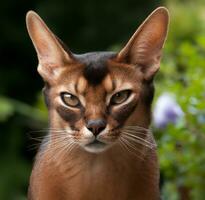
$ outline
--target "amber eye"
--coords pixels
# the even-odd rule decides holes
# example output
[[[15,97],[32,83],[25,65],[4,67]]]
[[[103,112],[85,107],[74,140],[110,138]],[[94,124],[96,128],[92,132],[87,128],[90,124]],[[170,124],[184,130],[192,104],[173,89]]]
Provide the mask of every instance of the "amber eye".
[[[130,95],[131,93],[131,91],[129,90],[123,90],[125,91],[121,91],[113,95],[110,102],[112,103],[110,104],[120,104],[126,101]]]
[[[75,96],[69,93],[65,92],[64,92],[60,94],[62,100],[66,105],[71,107],[75,107],[79,106],[80,102],[79,99]]]

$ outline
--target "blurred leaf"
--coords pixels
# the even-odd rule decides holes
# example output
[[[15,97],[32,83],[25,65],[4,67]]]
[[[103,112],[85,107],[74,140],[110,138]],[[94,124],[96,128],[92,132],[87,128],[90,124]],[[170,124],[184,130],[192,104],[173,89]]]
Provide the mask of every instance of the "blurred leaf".
[[[0,121],[2,121],[2,122],[7,120],[7,118],[9,118],[14,112],[14,108],[12,103],[11,105],[11,101],[10,103],[6,98],[0,96]]]

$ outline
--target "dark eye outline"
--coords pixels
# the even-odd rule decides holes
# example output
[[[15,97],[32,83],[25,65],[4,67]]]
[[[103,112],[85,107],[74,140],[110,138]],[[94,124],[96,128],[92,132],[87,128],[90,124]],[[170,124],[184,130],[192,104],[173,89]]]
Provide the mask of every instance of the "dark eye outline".
[[[75,108],[80,106],[81,104],[79,98],[72,94],[67,92],[61,92],[60,95],[61,99],[65,105],[71,107]],[[65,95],[71,95],[73,97],[77,99],[78,103],[76,105],[72,105],[68,104],[65,100]]]
[[[125,102],[130,96],[132,92],[131,90],[123,90],[121,91],[120,91],[116,93],[111,97],[110,102],[111,105],[119,105]],[[118,94],[122,93],[126,92],[127,92],[127,96],[122,102],[118,103],[113,102],[113,100],[116,96]]]

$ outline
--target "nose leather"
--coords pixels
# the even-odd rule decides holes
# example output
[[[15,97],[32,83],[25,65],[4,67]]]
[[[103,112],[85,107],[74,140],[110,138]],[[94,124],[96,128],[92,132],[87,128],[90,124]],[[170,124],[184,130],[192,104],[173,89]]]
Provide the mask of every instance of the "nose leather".
[[[104,119],[96,119],[94,120],[89,120],[87,123],[87,128],[96,136],[105,129],[107,123],[106,122]]]

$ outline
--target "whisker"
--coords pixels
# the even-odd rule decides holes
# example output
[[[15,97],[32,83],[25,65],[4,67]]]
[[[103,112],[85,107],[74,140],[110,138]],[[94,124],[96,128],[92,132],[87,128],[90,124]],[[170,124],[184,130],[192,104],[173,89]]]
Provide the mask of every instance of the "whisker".
[[[53,138],[65,136],[68,137],[66,136],[70,136],[72,135],[65,132],[57,132],[59,133],[54,133],[41,136],[37,136],[33,137],[35,136],[32,137],[31,135],[30,139],[35,140],[39,140],[47,138]]]
[[[66,155],[66,156],[70,154],[72,151],[77,145],[75,144],[78,144],[74,141],[71,142],[71,143],[67,145],[64,149],[64,155]]]
[[[121,131],[129,132],[127,133],[133,134],[145,136],[148,134],[150,133],[145,132],[147,133],[145,133],[138,131],[132,131],[124,129]]]
[[[151,133],[151,130],[149,129],[140,129],[132,127],[133,128],[123,127],[124,130],[126,130],[134,132],[147,133]]]
[[[130,145],[126,139],[121,137],[121,140],[124,144],[126,148],[127,146],[126,150],[127,148],[128,152],[132,154],[141,160],[144,160],[142,159],[144,158],[139,156],[142,155],[142,151],[141,153],[138,149],[134,148],[131,146]],[[130,148],[130,147],[135,150],[135,151],[131,151]],[[141,154],[139,155],[135,152],[136,151],[139,153]]]
[[[128,151],[130,153],[132,153],[126,145],[124,141],[123,142],[122,137],[119,137],[120,144],[124,147],[124,149]]]
[[[145,130],[151,130],[147,128],[140,126],[134,125],[132,126],[123,126],[126,128],[132,129]]]
[[[123,140],[126,141],[127,144],[135,150],[137,150],[139,152],[140,152],[139,149],[137,149],[137,147],[132,144],[127,138],[122,137]]]
[[[49,155],[48,159],[51,160],[57,160],[61,158],[65,148],[66,147],[71,144],[73,143],[70,141],[65,142],[65,140],[61,140],[57,142],[53,145],[53,144],[52,142],[52,146],[48,147],[47,152]]]
[[[146,147],[150,149],[152,149],[156,148],[156,144],[155,143],[151,143],[149,144],[143,141],[141,141],[137,139],[132,138],[126,135],[125,137],[126,137],[134,142],[135,142],[142,145],[142,146]]]
[[[72,142],[66,143],[65,141],[62,146],[62,144],[60,144],[60,150],[56,151],[57,152],[55,156],[52,158],[55,160],[59,159],[65,155],[65,149],[69,146],[73,144]]]
[[[149,145],[153,145],[153,143],[146,140],[136,135],[131,134],[126,132],[122,132],[127,136],[130,136],[131,137],[139,140]]]
[[[67,146],[65,150],[66,150],[68,155],[70,154],[72,150],[76,147],[76,143],[74,141],[72,144]]]
[[[28,151],[33,151],[38,149],[40,145],[39,143],[37,144],[32,144],[28,146]]]
[[[133,145],[135,144],[133,144],[127,139],[122,137],[127,144],[133,149],[140,153],[142,153],[139,149],[138,150],[136,146]]]
[[[64,132],[68,134],[69,133],[74,133],[75,131],[63,129],[43,129],[41,130],[31,131],[27,133],[30,137],[31,134],[38,133],[48,133],[52,134],[55,133],[59,133]]]

